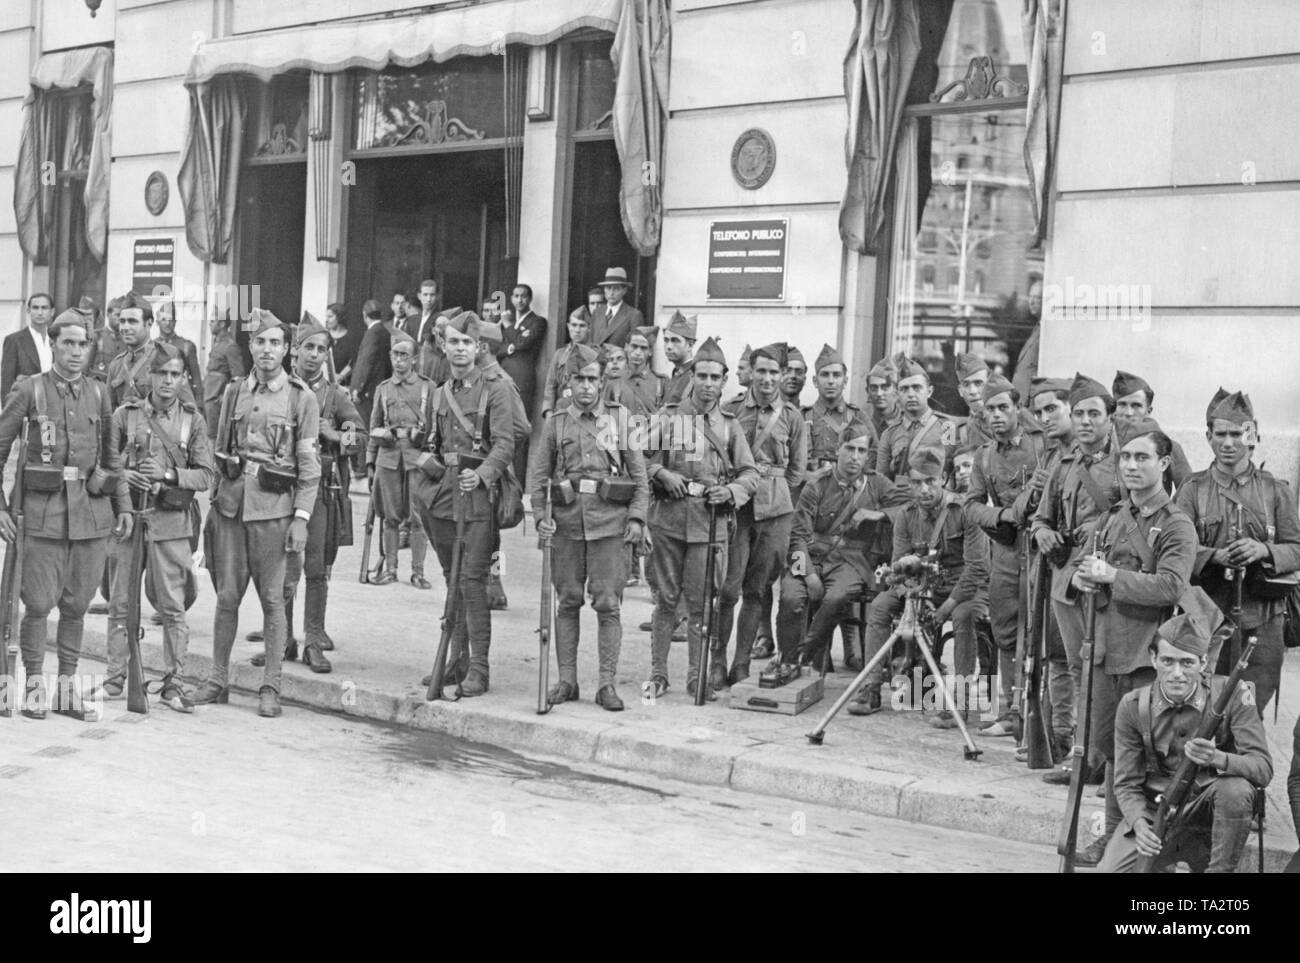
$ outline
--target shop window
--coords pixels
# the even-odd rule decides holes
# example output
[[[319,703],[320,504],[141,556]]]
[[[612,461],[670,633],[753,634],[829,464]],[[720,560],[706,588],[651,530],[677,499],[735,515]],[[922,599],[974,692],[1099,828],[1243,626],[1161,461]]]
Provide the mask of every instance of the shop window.
[[[275,77],[269,82],[251,81],[246,92],[248,107],[245,142],[246,159],[259,161],[281,161],[288,160],[306,162],[308,127],[309,74],[303,70]]]
[[[1019,3],[997,0],[952,13],[939,56],[935,87],[906,108],[899,143],[894,199],[894,239],[889,260],[888,331],[883,349],[927,360],[936,384],[935,408],[957,415],[967,414],[956,389],[955,356],[966,351],[981,354],[990,365],[1011,378],[1014,362],[1037,321],[1029,314],[1028,291],[1031,279],[1042,275],[1043,255],[1036,239],[1023,156],[1025,60],[1018,19]],[[938,251],[938,269],[929,263]],[[934,170],[951,176],[927,177]],[[929,160],[928,170],[917,162]]]
[[[612,114],[615,85],[614,67],[610,55],[611,45],[610,41],[587,41],[573,45],[574,64],[577,92],[576,108],[573,113],[575,131],[612,130]]]

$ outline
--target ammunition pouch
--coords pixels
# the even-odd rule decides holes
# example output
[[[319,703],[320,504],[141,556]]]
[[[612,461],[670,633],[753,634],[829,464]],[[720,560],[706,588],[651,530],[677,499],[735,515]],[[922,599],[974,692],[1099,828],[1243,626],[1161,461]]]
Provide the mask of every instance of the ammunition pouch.
[[[1271,601],[1284,599],[1291,595],[1300,584],[1300,573],[1273,574],[1269,575],[1261,564],[1256,563],[1249,566],[1246,571],[1244,588],[1254,600]]]
[[[486,461],[483,455],[475,453],[465,453],[449,452],[444,457],[445,462],[448,467],[454,467],[458,471],[467,469],[476,470]]]
[[[238,480],[244,474],[242,459],[236,455],[218,455],[217,459],[221,467],[222,472],[227,479],[231,481]]]
[[[256,477],[260,488],[264,491],[274,494],[284,494],[290,492],[294,489],[297,479],[297,469],[289,467],[270,463],[260,463],[256,469]]]
[[[433,452],[424,452],[417,458],[416,467],[426,476],[436,482],[440,482],[446,472],[446,466]]]
[[[558,505],[567,506],[573,504],[577,498],[577,494],[570,480],[566,479],[552,484],[552,498]]]
[[[49,465],[29,465],[23,469],[23,482],[25,490],[46,493],[55,493],[63,490],[65,478],[63,468]]]
[[[195,494],[193,490],[168,486],[164,486],[159,491],[155,499],[155,504],[157,508],[168,511],[186,511],[194,501]]]
[[[609,477],[600,479],[597,490],[599,497],[610,504],[625,505],[630,504],[635,496],[636,486],[633,480],[621,477]]]

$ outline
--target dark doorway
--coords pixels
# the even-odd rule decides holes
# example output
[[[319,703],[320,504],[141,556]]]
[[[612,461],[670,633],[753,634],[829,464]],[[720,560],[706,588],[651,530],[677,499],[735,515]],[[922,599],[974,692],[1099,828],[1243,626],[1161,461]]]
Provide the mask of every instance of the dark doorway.
[[[283,321],[295,324],[300,319],[305,235],[306,196],[306,163],[248,166],[241,175],[240,192],[237,284],[258,287],[256,301],[250,294],[239,303],[266,308]]]
[[[505,257],[504,159],[500,151],[477,150],[357,161],[356,184],[348,190],[346,301],[352,311],[371,297],[387,307],[396,292],[414,295],[422,279],[432,277],[439,285],[439,307],[479,310],[485,298],[497,290],[509,293],[515,280],[518,260]]]
[[[87,213],[84,201],[86,182],[85,174],[60,174],[56,196],[56,212],[52,242],[52,292],[56,313],[77,306],[83,295],[93,298],[97,311],[97,319],[102,319],[106,304],[106,282],[105,263],[93,257],[86,240]]]
[[[575,142],[566,318],[568,313],[585,304],[587,291],[600,282],[609,267],[624,267],[633,287],[626,300],[649,319],[653,317],[653,286],[654,258],[639,258],[629,242],[623,227],[619,207],[621,168],[613,139]],[[561,324],[557,328],[558,344],[564,339]]]

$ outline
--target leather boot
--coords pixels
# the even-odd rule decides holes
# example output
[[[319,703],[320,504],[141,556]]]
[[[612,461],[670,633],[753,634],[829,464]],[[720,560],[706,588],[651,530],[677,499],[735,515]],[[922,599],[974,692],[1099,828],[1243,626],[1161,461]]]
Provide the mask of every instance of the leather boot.
[[[327,582],[320,580],[307,580],[304,603],[304,640],[307,646],[316,646],[321,652],[334,650],[334,644],[325,632],[325,618],[327,602]]]
[[[489,609],[492,611],[507,610],[508,602],[499,574],[491,573],[488,578],[486,589],[486,593]]]
[[[305,644],[303,654],[303,664],[309,668],[313,673],[324,674],[332,672],[332,665],[322,651],[319,645],[310,641]]]
[[[488,654],[490,643],[486,642],[470,642],[469,647],[469,658],[468,671],[459,687],[461,697],[474,697],[484,695],[489,690],[489,675]]]

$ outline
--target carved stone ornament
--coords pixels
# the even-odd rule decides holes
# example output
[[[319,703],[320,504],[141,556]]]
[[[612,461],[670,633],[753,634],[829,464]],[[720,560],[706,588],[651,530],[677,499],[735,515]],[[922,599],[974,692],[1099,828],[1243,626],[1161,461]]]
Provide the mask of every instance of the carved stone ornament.
[[[987,56],[977,56],[972,58],[965,77],[930,95],[930,102],[939,103],[949,92],[956,91],[955,95],[947,102],[975,101],[1027,96],[1028,86],[998,75],[992,58]]]
[[[146,207],[150,214],[155,216],[159,215],[166,209],[169,199],[169,186],[166,176],[160,171],[154,171],[147,177],[144,194]]]
[[[774,142],[769,134],[762,129],[754,128],[743,132],[736,141],[731,154],[731,166],[734,178],[741,187],[750,190],[755,190],[765,185],[772,175],[775,166],[776,158]]]

